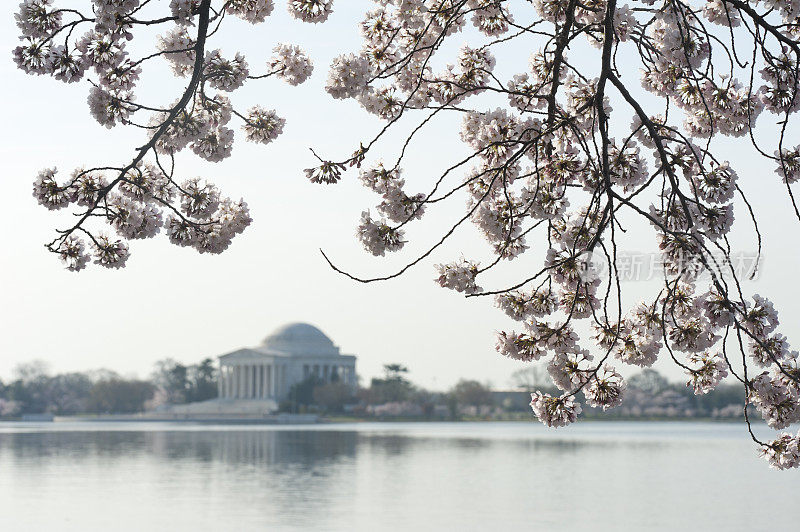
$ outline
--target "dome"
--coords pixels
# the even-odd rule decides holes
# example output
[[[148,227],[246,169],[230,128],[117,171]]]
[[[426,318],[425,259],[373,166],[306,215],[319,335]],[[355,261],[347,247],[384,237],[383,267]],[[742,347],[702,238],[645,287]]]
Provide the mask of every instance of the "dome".
[[[327,355],[339,355],[339,348],[335,346],[328,336],[314,326],[306,323],[291,323],[280,327],[264,339],[262,344],[267,350],[292,355],[310,355],[314,356]]]

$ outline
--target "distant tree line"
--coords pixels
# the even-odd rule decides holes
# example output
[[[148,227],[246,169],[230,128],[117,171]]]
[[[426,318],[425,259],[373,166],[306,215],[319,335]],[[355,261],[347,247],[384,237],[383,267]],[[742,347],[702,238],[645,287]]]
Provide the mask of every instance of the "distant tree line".
[[[326,383],[313,376],[291,387],[287,398],[280,406],[280,410],[288,412],[319,412],[327,414],[349,414],[378,417],[459,418],[465,409],[477,410],[493,405],[492,393],[488,385],[472,380],[461,380],[448,392],[436,392],[427,390],[411,382],[408,377],[409,369],[401,364],[385,364],[383,376],[372,378],[368,387],[353,388],[335,380]]]
[[[531,415],[528,392],[537,389],[552,393],[545,369],[539,366],[532,366],[514,373],[511,379],[512,391],[493,391],[489,384],[471,380],[461,380],[445,392],[429,391],[411,382],[408,377],[409,369],[399,364],[387,364],[381,377],[371,379],[369,386],[355,389],[335,381],[327,383],[312,377],[291,387],[288,399],[280,405],[281,410],[289,412],[318,412],[328,414],[349,414],[368,417],[430,418],[451,419],[476,418],[520,418]],[[585,417],[608,418],[733,418],[742,416],[743,399],[740,388],[732,384],[722,384],[706,395],[697,396],[684,384],[670,382],[655,370],[646,369],[628,379],[625,402],[619,408],[606,412],[584,406]]]
[[[151,379],[157,390],[164,395],[161,402],[176,404],[201,401],[216,398],[218,393],[217,382],[217,370],[211,357],[202,360],[199,364],[186,366],[171,359],[165,359],[156,363]]]
[[[740,385],[722,383],[705,395],[695,395],[692,388],[682,383],[670,382],[662,375],[652,368],[647,368],[627,379],[627,387],[623,404],[618,408],[606,411],[582,405],[584,417],[611,418],[733,418],[743,417],[744,398]],[[532,366],[512,374],[512,382],[515,388],[530,391],[537,389],[553,394],[558,393],[547,377],[546,372],[542,366]]]
[[[548,391],[546,372],[541,366],[531,366],[512,375],[510,391],[493,391],[489,384],[471,380],[461,380],[445,392],[427,390],[410,381],[408,368],[399,364],[386,364],[382,375],[371,379],[368,386],[354,388],[340,381],[335,374],[328,383],[313,376],[291,387],[287,397],[278,407],[285,412],[315,412],[331,415],[351,415],[376,418],[459,419],[483,418],[520,419],[530,416],[528,392],[536,389]],[[135,413],[153,409],[164,404],[180,404],[217,398],[217,371],[212,359],[207,358],[194,365],[185,365],[172,359],[158,361],[148,379],[124,377],[110,370],[67,373],[52,375],[42,361],[17,366],[12,380],[0,383],[0,417],[11,418],[27,414],[49,413],[54,415]],[[686,385],[669,382],[655,370],[646,369],[629,378],[625,402],[618,408],[608,412],[585,407],[583,416],[603,418],[678,418],[693,417],[732,418],[742,416],[743,397],[738,386],[722,384],[706,395],[696,397]]]
[[[57,415],[138,413],[165,403],[183,403],[211,399],[217,396],[216,371],[212,359],[208,358],[195,365],[183,365],[171,359],[159,361],[149,379],[124,377],[110,370],[65,373],[53,375],[49,371],[47,365],[40,361],[23,364],[15,369],[13,379],[7,382],[0,381],[0,417],[11,418],[27,414],[50,414]]]

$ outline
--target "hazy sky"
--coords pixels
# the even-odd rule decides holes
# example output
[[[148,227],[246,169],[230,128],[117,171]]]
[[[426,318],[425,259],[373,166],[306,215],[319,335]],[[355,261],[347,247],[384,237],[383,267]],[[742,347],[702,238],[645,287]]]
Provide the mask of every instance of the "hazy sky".
[[[461,255],[487,257],[487,246],[472,225],[459,229],[451,243],[399,279],[362,286],[335,273],[324,262],[318,250],[323,247],[336,262],[361,276],[388,273],[435,241],[446,224],[463,213],[464,198],[460,196],[410,229],[408,246],[398,257],[377,260],[363,251],[353,235],[361,211],[374,206],[379,198],[361,187],[352,171],[336,186],[311,185],[302,175],[302,169],[313,164],[308,147],[330,156],[346,156],[380,126],[353,102],[334,101],[322,90],[332,56],[361,47],[355,25],[366,3],[341,0],[327,25],[305,25],[289,18],[281,1],[267,23],[254,27],[232,20],[215,44],[229,54],[244,51],[252,70],[261,68],[276,42],[300,43],[315,60],[314,76],[297,89],[275,80],[253,82],[231,96],[239,110],[258,103],[288,119],[283,135],[270,146],[247,144],[238,131],[232,157],[219,164],[207,163],[187,152],[178,157],[178,175],[210,177],[227,196],[246,198],[255,222],[221,256],[208,256],[171,245],[163,236],[133,243],[127,268],[109,272],[93,265],[80,274],[69,273],[42,245],[70,220],[67,212],[52,213],[37,205],[31,195],[32,180],[41,168],[56,166],[66,174],[79,165],[124,164],[144,139],[138,131],[101,128],[88,113],[86,83],[66,85],[48,78],[27,76],[15,68],[10,56],[18,34],[13,19],[16,2],[5,3],[0,23],[3,189],[0,199],[0,298],[0,379],[10,378],[15,365],[37,358],[47,361],[55,372],[105,367],[126,374],[148,375],[155,361],[169,356],[187,364],[259,342],[275,328],[286,322],[305,321],[321,327],[344,352],[358,355],[358,373],[366,379],[379,373],[383,363],[400,362],[410,367],[412,380],[432,388],[447,388],[460,378],[473,378],[505,388],[509,375],[523,364],[501,358],[494,350],[494,331],[512,324],[487,298],[465,299],[434,284],[434,263],[451,261]],[[800,263],[796,245],[798,229],[779,179],[763,162],[746,157],[740,142],[721,145],[722,153],[736,154],[741,186],[750,194],[761,221],[765,248],[762,275],[744,290],[769,295],[782,313],[782,331],[791,341],[800,312],[796,276]],[[425,191],[432,178],[464,152],[452,121],[432,128],[413,148],[405,173],[409,192]],[[172,77],[164,63],[151,64],[137,90],[138,101],[167,103],[176,99],[183,85]],[[628,250],[652,249],[653,233],[633,228],[626,237]],[[750,228],[740,209],[734,239],[746,251],[753,251]],[[520,51],[497,68],[523,72],[529,52]],[[627,283],[631,304],[654,288],[654,283]],[[516,277],[501,273],[492,278],[498,287]],[[661,361],[657,367],[675,379],[680,373]],[[538,264],[532,259],[514,266],[517,273]]]

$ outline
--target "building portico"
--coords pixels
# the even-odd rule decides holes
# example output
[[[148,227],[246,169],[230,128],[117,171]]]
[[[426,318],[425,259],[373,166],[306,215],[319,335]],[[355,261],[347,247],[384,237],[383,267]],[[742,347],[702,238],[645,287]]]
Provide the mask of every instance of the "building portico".
[[[218,389],[220,399],[282,400],[286,398],[292,385],[304,381],[313,375],[322,382],[340,382],[356,387],[355,356],[340,354],[339,349],[327,336],[314,326],[302,323],[295,323],[281,327],[267,337],[260,346],[242,349],[220,356],[220,365]]]

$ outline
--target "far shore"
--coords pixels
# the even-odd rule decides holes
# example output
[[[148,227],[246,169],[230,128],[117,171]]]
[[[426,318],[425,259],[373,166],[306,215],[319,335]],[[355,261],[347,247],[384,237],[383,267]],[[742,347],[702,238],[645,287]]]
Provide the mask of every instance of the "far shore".
[[[151,413],[124,414],[57,416],[39,416],[25,419],[21,418],[0,418],[0,423],[49,423],[121,422],[130,423],[175,423],[248,425],[253,424],[276,425],[343,424],[364,423],[492,423],[509,422],[528,423],[537,421],[534,417],[526,414],[491,417],[463,416],[457,419],[401,416],[393,417],[373,417],[340,415],[332,416],[324,416],[313,414],[277,414],[265,416],[209,416],[187,415],[167,415]],[[735,418],[693,417],[670,417],[662,416],[644,417],[618,416],[610,417],[593,416],[580,419],[583,422],[675,422],[722,423],[742,422]]]

